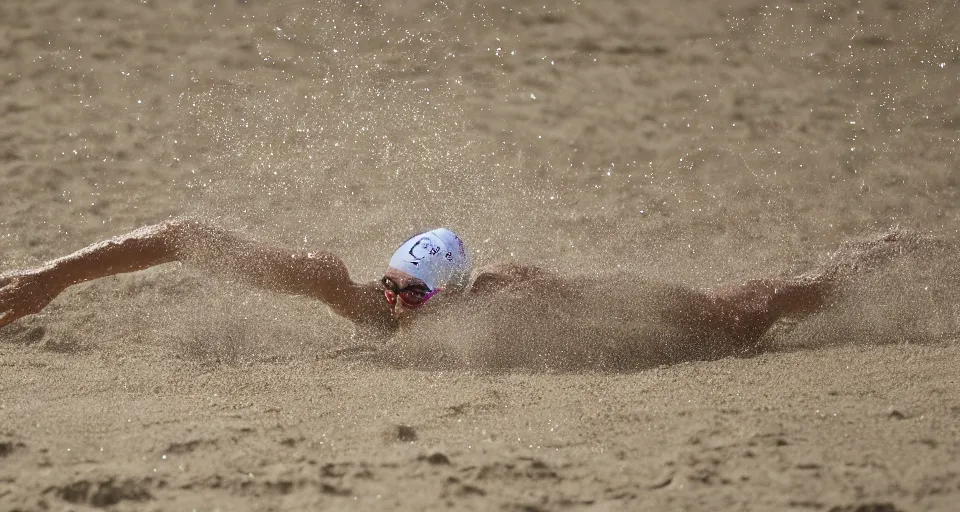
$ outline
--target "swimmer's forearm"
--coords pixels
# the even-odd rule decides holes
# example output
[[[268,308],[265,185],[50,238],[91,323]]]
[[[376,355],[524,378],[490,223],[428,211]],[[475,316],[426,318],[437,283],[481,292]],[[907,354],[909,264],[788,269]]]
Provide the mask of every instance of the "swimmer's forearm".
[[[117,274],[137,271],[176,260],[175,247],[170,237],[173,223],[165,223],[142,228],[125,235],[118,236],[92,245],[61,258],[49,262],[39,269],[51,277],[61,290],[79,283]]]

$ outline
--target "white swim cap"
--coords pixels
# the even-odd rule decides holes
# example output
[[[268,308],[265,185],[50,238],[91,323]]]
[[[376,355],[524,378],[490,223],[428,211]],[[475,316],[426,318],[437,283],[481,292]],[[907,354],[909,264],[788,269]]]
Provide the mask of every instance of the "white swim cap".
[[[471,270],[471,262],[463,242],[454,232],[445,228],[440,228],[414,236],[401,245],[390,259],[389,267],[406,273],[423,281],[430,290],[441,288],[463,289],[467,286]]]

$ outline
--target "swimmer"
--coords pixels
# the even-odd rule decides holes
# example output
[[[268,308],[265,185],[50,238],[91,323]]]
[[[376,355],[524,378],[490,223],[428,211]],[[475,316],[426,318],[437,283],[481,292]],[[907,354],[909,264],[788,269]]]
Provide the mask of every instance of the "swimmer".
[[[407,239],[394,253],[381,280],[369,283],[354,283],[343,261],[329,252],[298,252],[261,245],[224,229],[193,220],[171,220],[100,242],[36,268],[0,274],[0,328],[28,315],[37,313],[68,287],[83,282],[178,261],[267,290],[310,297],[324,302],[333,312],[354,322],[362,333],[388,335],[426,311],[438,311],[450,303],[522,288],[563,299],[578,288],[577,278],[567,278],[540,268],[506,263],[474,269],[463,241],[452,231],[441,227]],[[916,236],[893,232],[873,240],[843,245],[823,268],[794,277],[757,279],[709,290],[642,281],[623,283],[648,295],[660,294],[658,315],[704,337],[703,359],[761,351],[761,336],[780,319],[800,319],[823,308],[838,289],[859,271],[874,267],[890,257],[913,249],[920,241]]]

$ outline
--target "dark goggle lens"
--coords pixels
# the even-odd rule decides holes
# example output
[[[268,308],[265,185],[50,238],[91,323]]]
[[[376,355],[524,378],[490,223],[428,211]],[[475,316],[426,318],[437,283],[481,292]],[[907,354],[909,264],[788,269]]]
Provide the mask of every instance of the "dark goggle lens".
[[[420,290],[404,290],[398,294],[401,301],[410,306],[416,306],[420,305],[425,301],[426,293]]]

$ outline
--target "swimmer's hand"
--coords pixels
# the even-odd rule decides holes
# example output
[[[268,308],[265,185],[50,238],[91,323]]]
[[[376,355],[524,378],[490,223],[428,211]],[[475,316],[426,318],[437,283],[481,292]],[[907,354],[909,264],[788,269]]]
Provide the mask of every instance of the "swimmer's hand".
[[[22,317],[39,312],[62,291],[56,280],[51,278],[50,273],[42,270],[27,270],[0,275],[0,328],[5,326]]]

